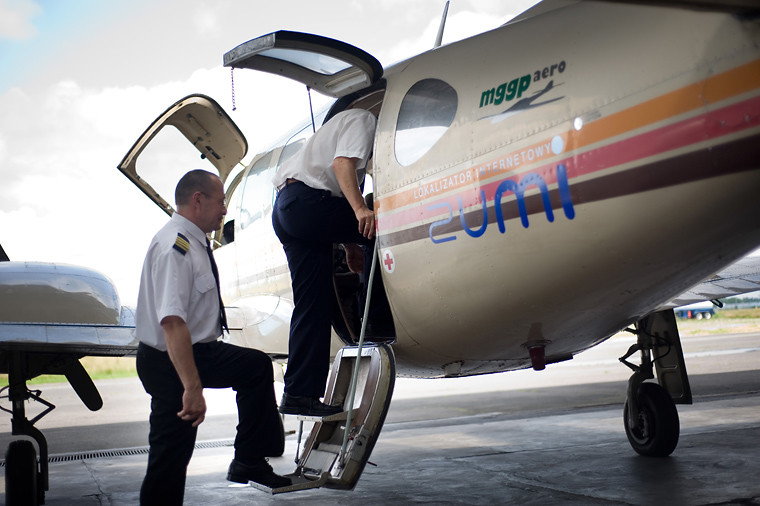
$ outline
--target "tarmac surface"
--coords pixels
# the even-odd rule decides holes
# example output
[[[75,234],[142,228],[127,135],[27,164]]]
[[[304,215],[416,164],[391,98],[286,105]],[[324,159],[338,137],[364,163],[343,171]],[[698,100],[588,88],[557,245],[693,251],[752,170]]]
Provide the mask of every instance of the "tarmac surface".
[[[207,391],[209,413],[199,432],[198,445],[188,470],[185,505],[226,504],[362,504],[605,504],[669,505],[760,504],[760,360],[760,333],[682,338],[695,404],[679,406],[681,433],[678,447],[670,457],[660,459],[639,457],[628,444],[622,423],[622,407],[629,370],[616,362],[633,340],[617,336],[568,362],[548,366],[545,372],[524,371],[460,379],[426,380],[398,379],[385,427],[354,491],[321,489],[274,495],[224,480],[233,451],[231,444],[236,421],[234,399],[228,391]],[[42,385],[43,397],[58,405],[56,410],[37,423],[49,441],[51,460],[47,505],[136,505],[146,462],[148,398],[137,379],[99,381],[98,386],[106,404],[100,412],[90,413],[67,385]],[[288,435],[285,456],[269,460],[277,472],[284,474],[295,470],[296,436]],[[0,421],[0,445],[11,440],[8,418]],[[293,431],[298,424],[293,417],[286,417],[286,430]]]

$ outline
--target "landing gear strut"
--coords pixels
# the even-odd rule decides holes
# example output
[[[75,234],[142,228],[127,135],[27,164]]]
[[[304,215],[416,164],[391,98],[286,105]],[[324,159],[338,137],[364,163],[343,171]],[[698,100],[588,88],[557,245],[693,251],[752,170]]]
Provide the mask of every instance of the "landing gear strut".
[[[636,452],[644,456],[665,457],[671,454],[677,446],[680,429],[678,414],[674,403],[690,404],[692,400],[675,318],[672,309],[651,314],[639,321],[632,332],[637,335],[637,341],[619,361],[634,371],[628,383],[627,398],[624,408],[624,424],[629,443]],[[641,362],[638,366],[627,361],[635,352],[640,352]],[[659,384],[644,381],[654,378],[655,368]]]
[[[64,375],[84,403],[90,410],[95,411],[102,407],[102,400],[94,384],[76,356],[68,354],[44,353],[35,353],[24,350],[19,351],[7,345],[0,355],[0,370],[7,371],[8,375],[9,385],[3,389],[8,391],[7,397],[11,404],[11,410],[0,406],[0,410],[11,413],[12,435],[30,437],[34,443],[28,439],[18,439],[11,442],[6,453],[5,466],[6,505],[32,505],[45,504],[45,493],[49,488],[48,446],[46,439],[42,433],[34,424],[53,410],[56,406],[41,398],[41,392],[28,389],[25,382],[43,373]],[[30,420],[26,414],[25,405],[30,399],[44,406],[44,410]],[[34,442],[39,450],[38,456]]]

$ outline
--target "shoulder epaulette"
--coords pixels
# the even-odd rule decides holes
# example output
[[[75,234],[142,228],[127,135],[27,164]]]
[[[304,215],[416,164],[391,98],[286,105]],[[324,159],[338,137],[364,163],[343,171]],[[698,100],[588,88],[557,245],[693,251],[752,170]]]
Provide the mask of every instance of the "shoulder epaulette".
[[[182,234],[178,232],[173,248],[178,251],[184,256],[189,250],[190,245],[188,239]]]

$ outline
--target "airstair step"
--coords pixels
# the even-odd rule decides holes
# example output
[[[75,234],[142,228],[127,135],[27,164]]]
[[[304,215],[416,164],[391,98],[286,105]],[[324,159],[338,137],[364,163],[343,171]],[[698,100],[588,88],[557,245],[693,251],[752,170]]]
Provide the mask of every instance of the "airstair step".
[[[330,422],[346,420],[347,418],[347,411],[343,411],[332,415],[322,417],[322,416],[301,415],[297,415],[297,419],[300,421],[313,422]]]
[[[342,446],[340,445],[323,442],[318,445],[316,449],[320,451],[326,452],[333,453],[337,455],[341,453]]]

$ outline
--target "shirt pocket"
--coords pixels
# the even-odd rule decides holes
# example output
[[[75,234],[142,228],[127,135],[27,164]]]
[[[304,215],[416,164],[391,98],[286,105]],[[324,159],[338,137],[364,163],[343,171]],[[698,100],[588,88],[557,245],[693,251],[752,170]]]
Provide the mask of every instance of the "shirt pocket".
[[[199,276],[195,278],[194,283],[194,289],[200,293],[203,294],[207,292],[212,289],[216,289],[216,282],[213,273],[209,272]]]

